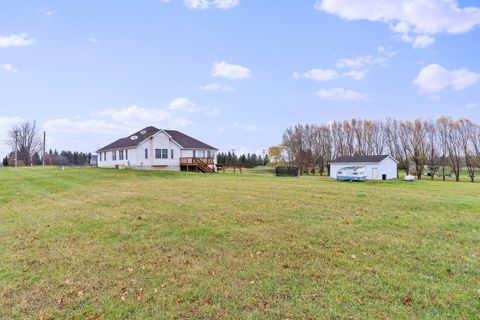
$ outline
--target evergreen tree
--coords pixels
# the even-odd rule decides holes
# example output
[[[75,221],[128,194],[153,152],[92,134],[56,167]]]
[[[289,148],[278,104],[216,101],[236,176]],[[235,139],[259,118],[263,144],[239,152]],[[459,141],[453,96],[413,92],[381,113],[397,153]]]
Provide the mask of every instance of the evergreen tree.
[[[32,157],[32,164],[35,165],[41,165],[42,163],[42,162],[38,153],[37,151]]]
[[[3,165],[4,166],[9,166],[9,163],[8,156],[5,156],[5,158],[3,158],[3,163],[2,161]]]

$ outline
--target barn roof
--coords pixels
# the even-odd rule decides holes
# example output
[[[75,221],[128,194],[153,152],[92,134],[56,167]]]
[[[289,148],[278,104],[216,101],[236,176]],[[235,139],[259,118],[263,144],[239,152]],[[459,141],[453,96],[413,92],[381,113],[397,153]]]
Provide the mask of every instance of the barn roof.
[[[338,157],[331,162],[332,163],[376,163],[380,162],[389,157],[391,156],[387,155],[377,155],[363,156],[358,155],[354,156],[342,156]]]
[[[142,142],[158,133],[159,131],[163,131],[169,135],[175,143],[185,149],[204,149],[217,150],[217,149],[196,139],[178,131],[174,130],[161,130],[153,126],[149,126],[124,138],[119,139],[112,143],[96,151],[99,152],[116,149],[129,148],[135,147]]]

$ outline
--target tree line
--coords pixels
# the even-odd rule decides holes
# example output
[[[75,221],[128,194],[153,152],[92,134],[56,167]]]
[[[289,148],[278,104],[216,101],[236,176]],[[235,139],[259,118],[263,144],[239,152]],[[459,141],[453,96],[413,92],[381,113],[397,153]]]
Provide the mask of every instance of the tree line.
[[[461,170],[465,167],[471,182],[475,180],[475,171],[480,168],[480,126],[467,119],[454,120],[447,117],[442,117],[434,121],[417,119],[413,121],[392,119],[378,120],[366,120],[354,119],[323,124],[298,124],[285,130],[281,145],[268,149],[272,161],[300,167],[301,171],[308,173],[317,168],[320,173],[329,172],[329,162],[340,156],[367,155],[376,155],[389,154],[399,162],[399,168],[404,170],[406,174],[415,174],[419,180],[425,172],[432,178],[441,171],[445,181],[445,167],[449,168],[459,182]]]
[[[254,154],[249,154],[245,155],[245,154],[238,156],[235,153],[230,152],[226,153],[217,153],[217,164],[222,165],[237,165],[248,168],[253,168],[259,166],[265,166],[269,163],[269,159],[266,153],[264,157]]]
[[[30,122],[28,121],[14,125],[8,132],[5,142],[13,151],[2,160],[2,164],[5,166],[15,166],[15,152],[16,150],[17,164],[20,166],[41,165],[45,159],[45,165],[89,165],[93,154],[74,151],[61,151],[61,152],[50,150],[42,156],[42,141],[40,131],[35,121]]]

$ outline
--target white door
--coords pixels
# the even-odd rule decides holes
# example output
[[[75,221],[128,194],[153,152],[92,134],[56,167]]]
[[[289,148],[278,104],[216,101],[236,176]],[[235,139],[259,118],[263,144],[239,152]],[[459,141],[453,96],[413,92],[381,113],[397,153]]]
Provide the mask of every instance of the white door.
[[[372,180],[378,180],[378,168],[372,168]]]

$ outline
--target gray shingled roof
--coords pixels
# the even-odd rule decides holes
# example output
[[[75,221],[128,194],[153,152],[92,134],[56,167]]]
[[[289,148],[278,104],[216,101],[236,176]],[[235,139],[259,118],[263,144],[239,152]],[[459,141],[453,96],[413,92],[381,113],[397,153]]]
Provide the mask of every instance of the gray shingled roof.
[[[356,155],[358,156],[342,156],[338,157],[331,162],[332,163],[377,163],[389,157],[389,155],[380,155],[362,156]]]
[[[149,126],[127,137],[118,140],[96,151],[99,152],[116,149],[126,148],[130,148],[135,147],[143,141],[156,134],[161,130],[151,126]],[[185,149],[204,149],[217,150],[217,149],[200,141],[178,131],[174,130],[164,130],[167,134],[171,136],[174,141]]]
[[[174,141],[181,146],[186,149],[204,149],[217,150],[217,149],[196,139],[176,130],[164,130],[167,134],[171,136]]]

